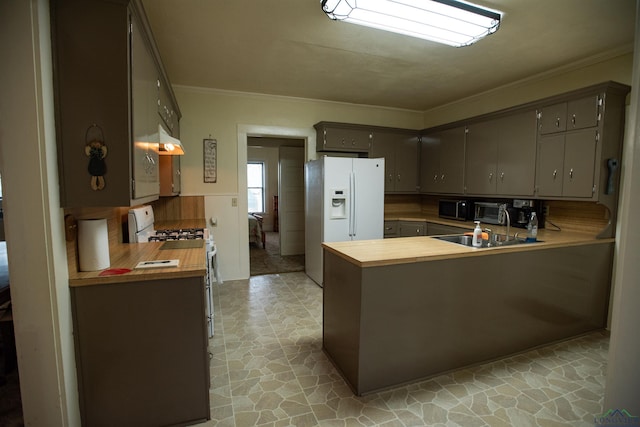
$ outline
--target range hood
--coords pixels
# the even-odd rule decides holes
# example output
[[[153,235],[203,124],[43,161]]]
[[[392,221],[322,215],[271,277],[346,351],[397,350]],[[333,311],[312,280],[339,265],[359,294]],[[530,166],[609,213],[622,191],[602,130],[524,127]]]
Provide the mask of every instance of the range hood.
[[[173,137],[167,133],[161,124],[158,125],[159,141],[159,155],[184,155],[184,150],[180,140]]]

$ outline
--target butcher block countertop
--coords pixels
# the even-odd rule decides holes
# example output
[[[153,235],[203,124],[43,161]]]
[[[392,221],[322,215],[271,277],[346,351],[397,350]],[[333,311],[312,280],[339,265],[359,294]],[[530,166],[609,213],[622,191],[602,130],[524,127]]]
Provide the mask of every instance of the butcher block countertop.
[[[205,257],[206,247],[203,240],[202,248],[174,249],[160,249],[165,242],[156,242],[110,245],[110,267],[105,270],[124,269],[132,270],[123,274],[100,276],[101,271],[87,272],[70,272],[68,284],[72,287],[79,286],[129,282],[150,280],[204,276],[206,272],[206,264]],[[167,260],[170,259],[179,259],[179,267],[152,268],[135,269],[136,264],[143,261]]]
[[[205,240],[199,240],[203,246],[196,248],[161,249],[166,242],[126,243],[110,244],[110,267],[105,271],[121,269],[130,269],[131,271],[122,274],[106,275],[99,275],[104,271],[81,272],[69,271],[69,283],[70,287],[144,281],[152,280],[206,276],[206,244]],[[204,228],[204,220],[189,220],[187,221],[165,221],[155,223],[155,229],[198,228]],[[178,267],[151,268],[135,269],[137,263],[145,261],[166,260],[177,259],[179,263]],[[190,240],[177,242],[194,242]]]
[[[507,246],[484,248],[475,248],[440,240],[434,236],[405,237],[373,240],[354,241],[323,243],[325,249],[347,260],[353,264],[363,268],[379,266],[468,257],[497,255],[501,253],[538,250],[542,250],[550,248],[582,245],[611,243],[615,239],[596,239],[593,234],[564,231],[557,232],[543,229],[538,232],[538,242]],[[507,227],[490,226],[494,233],[505,233]],[[527,230],[511,228],[510,235],[519,232],[522,237]]]

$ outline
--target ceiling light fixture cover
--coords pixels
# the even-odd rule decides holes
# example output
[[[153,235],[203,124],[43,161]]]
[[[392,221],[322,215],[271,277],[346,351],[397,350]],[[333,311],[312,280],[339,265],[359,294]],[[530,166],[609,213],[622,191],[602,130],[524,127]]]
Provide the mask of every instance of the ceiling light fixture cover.
[[[357,24],[429,40],[457,47],[469,45],[498,30],[502,13],[482,8],[469,3],[452,0],[321,0],[322,8],[329,18]]]

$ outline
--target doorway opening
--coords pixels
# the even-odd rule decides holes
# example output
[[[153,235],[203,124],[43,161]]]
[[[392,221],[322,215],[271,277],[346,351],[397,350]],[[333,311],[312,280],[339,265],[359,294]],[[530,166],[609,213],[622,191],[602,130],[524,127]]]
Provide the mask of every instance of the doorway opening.
[[[298,271],[305,271],[304,249],[304,140],[297,138],[271,137],[259,137],[247,136],[247,177],[250,266],[250,276]]]

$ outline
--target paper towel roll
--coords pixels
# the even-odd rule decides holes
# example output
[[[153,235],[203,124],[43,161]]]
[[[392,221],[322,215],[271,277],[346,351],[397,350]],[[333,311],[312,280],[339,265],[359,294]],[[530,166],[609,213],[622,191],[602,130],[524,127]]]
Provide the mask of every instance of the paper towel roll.
[[[78,245],[79,263],[80,271],[94,271],[107,269],[110,265],[107,219],[89,219],[87,220],[78,220]]]

